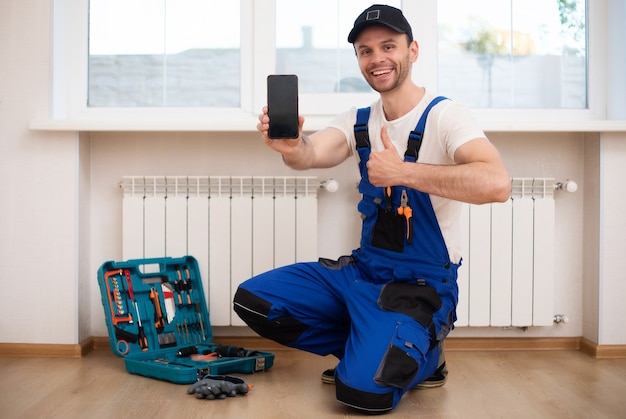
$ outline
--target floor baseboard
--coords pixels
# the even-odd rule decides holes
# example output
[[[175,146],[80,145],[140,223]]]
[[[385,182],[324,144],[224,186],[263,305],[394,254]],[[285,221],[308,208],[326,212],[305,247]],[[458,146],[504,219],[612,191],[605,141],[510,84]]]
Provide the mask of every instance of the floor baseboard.
[[[601,359],[621,359],[626,358],[626,345],[599,345],[581,336],[580,341],[580,350],[585,353],[594,358]]]
[[[517,351],[540,350],[578,350],[594,358],[601,359],[609,359],[626,358],[626,345],[599,345],[583,337],[529,338],[451,338],[446,339],[446,350],[453,351]],[[0,343],[0,356],[11,357],[48,357],[79,358],[94,350],[110,350],[109,337],[91,337],[77,344],[37,344],[15,343]],[[214,341],[222,345],[240,346],[246,348],[265,351],[293,350],[270,340],[257,336],[214,336]]]
[[[445,339],[445,346],[446,350],[470,351],[488,351],[543,350],[580,350],[580,337],[536,338],[451,338]]]
[[[82,346],[79,344],[41,344],[19,343],[0,343],[0,356],[13,357],[37,357],[60,358],[80,358],[90,351],[84,351]]]

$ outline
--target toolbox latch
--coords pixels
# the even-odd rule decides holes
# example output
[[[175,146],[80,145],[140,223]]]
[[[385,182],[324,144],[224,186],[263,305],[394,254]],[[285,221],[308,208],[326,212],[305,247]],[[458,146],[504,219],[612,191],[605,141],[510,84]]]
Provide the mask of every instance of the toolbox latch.
[[[197,371],[197,381],[201,380],[205,376],[210,374],[210,368],[208,367],[204,368],[198,368]]]
[[[264,371],[265,369],[265,361],[266,361],[264,357],[259,357],[255,359],[255,370],[253,371],[257,372]]]

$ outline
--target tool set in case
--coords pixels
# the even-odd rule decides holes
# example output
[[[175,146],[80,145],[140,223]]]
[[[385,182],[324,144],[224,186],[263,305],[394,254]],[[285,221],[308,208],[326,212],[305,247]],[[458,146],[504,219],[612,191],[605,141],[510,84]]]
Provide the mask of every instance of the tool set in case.
[[[272,367],[274,358],[272,353],[248,350],[243,348],[222,346],[212,341],[212,332],[202,283],[196,259],[190,255],[179,258],[160,258],[131,260],[123,262],[106,261],[98,271],[98,281],[108,330],[110,346],[115,354],[124,358],[126,370],[130,373],[181,384],[193,383],[203,376],[236,373],[250,373],[264,371]]]

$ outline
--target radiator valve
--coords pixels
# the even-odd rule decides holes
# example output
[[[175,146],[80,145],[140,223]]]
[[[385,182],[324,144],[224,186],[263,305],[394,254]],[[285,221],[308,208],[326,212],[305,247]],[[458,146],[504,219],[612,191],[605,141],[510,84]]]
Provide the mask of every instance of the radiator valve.
[[[566,315],[562,314],[558,314],[554,316],[554,323],[568,323],[569,321],[569,317]]]
[[[324,189],[327,191],[332,193],[335,192],[339,189],[339,183],[334,179],[330,178],[329,180],[322,181],[320,184],[320,188]]]
[[[554,185],[556,190],[560,190],[568,192],[572,192],[572,193],[577,191],[578,187],[577,183],[571,180],[568,179],[563,182],[558,182]]]

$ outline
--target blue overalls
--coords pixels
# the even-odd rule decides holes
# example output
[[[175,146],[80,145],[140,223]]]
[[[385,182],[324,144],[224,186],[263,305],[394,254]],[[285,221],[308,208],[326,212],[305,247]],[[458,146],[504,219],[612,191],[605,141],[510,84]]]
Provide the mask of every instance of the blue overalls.
[[[357,207],[364,217],[360,248],[336,261],[321,259],[317,262],[299,263],[279,268],[259,275],[241,284],[234,298],[234,309],[243,320],[260,335],[285,345],[322,355],[334,354],[339,360],[335,378],[337,400],[344,404],[369,413],[382,413],[393,409],[406,391],[430,376],[437,367],[439,359],[438,343],[446,337],[456,319],[455,310],[458,298],[457,269],[459,265],[451,262],[428,194],[400,186],[388,188],[375,187],[369,182],[366,164],[371,151],[367,129],[369,107],[358,110],[355,131],[361,176],[359,187],[362,198]],[[417,159],[427,116],[433,105],[446,98],[438,97],[425,110],[415,130],[410,135],[405,160],[414,163]],[[406,215],[412,209],[412,218]]]

